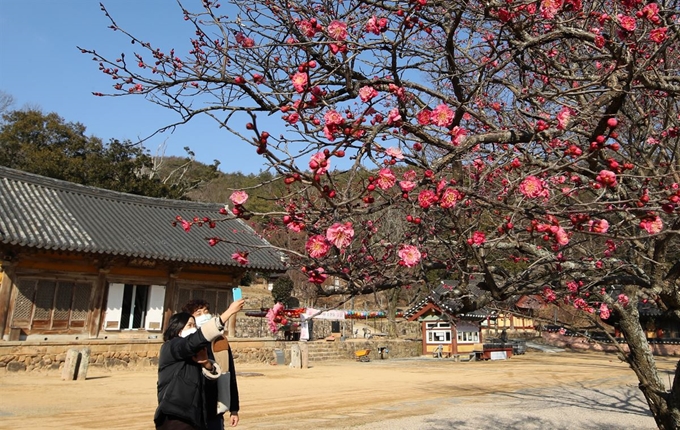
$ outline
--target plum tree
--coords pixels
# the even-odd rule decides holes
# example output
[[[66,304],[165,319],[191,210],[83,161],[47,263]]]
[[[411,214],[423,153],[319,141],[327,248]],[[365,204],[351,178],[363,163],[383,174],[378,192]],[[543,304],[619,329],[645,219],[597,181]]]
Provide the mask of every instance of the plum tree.
[[[179,114],[173,128],[199,115],[208,116],[262,156],[264,165],[287,185],[277,197],[281,210],[268,214],[271,228],[302,236],[306,246],[291,250],[292,260],[324,294],[323,283],[330,274],[344,280],[342,294],[356,294],[424,285],[434,269],[460,280],[461,311],[519,295],[535,294],[605,318],[615,315],[627,342],[619,350],[633,369],[659,428],[680,428],[680,369],[668,388],[661,379],[639,319],[636,303],[646,297],[670,317],[680,318],[679,259],[678,247],[680,187],[679,150],[680,38],[677,0],[545,0],[391,1],[259,0],[230,3],[222,9],[217,1],[203,0],[199,11],[179,5],[185,22],[196,32],[184,49],[163,50],[123,29],[105,10],[113,29],[133,42],[133,54],[108,57],[92,49],[82,48],[114,82],[112,89],[95,95],[140,95]],[[245,191],[233,196],[231,214],[251,218]],[[473,294],[466,286],[472,276],[482,277],[482,294]]]

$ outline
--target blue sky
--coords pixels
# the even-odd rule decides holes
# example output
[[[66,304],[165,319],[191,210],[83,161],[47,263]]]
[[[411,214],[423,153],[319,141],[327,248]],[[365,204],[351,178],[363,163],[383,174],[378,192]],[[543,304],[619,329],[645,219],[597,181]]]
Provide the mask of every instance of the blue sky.
[[[136,140],[149,135],[157,129],[178,119],[175,113],[157,106],[141,97],[94,97],[91,92],[105,92],[110,90],[111,80],[99,71],[91,56],[80,53],[76,46],[93,49],[114,59],[121,51],[131,55],[133,48],[124,36],[107,28],[110,24],[95,0],[0,0],[0,89],[14,97],[14,108],[37,107],[46,112],[55,112],[70,122],[79,122],[85,125],[88,133],[107,141],[111,138]],[[254,149],[223,130],[218,129],[215,122],[206,118],[180,127],[173,133],[157,135],[145,143],[145,147],[153,154],[157,153],[159,146],[166,142],[165,155],[185,155],[183,148],[188,145],[196,154],[196,160],[210,164],[215,158],[221,162],[220,170],[227,172],[257,173],[263,168],[262,159],[256,155]],[[192,30],[183,20],[180,9],[174,0],[103,0],[104,4],[119,25],[137,36],[165,49],[187,47]],[[199,0],[186,0],[187,7]]]

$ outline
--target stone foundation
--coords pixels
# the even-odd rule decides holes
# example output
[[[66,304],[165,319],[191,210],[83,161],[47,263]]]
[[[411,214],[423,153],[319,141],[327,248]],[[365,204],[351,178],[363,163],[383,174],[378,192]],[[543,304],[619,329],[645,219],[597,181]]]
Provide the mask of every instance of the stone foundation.
[[[90,367],[114,368],[133,368],[156,366],[159,352],[162,342],[158,340],[91,340],[74,342],[36,342],[32,341],[0,342],[0,371],[59,371],[63,366],[67,351],[72,348],[81,349],[88,347],[91,351],[90,360]],[[379,359],[377,348],[385,346],[390,351],[385,355],[390,358],[419,356],[421,352],[421,341],[374,339],[351,339],[346,341],[337,340],[333,341],[322,340],[307,342],[310,362],[329,360],[355,359],[355,351],[362,349],[371,349],[370,358]],[[253,363],[276,364],[276,349],[284,353],[286,363],[290,363],[290,350],[292,345],[296,343],[269,339],[235,339],[230,342],[236,365],[240,363]]]

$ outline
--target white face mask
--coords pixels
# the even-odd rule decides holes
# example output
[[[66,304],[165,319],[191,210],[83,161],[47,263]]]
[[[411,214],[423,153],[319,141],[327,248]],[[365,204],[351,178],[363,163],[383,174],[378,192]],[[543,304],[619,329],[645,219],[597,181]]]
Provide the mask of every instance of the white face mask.
[[[213,318],[211,314],[202,314],[202,315],[195,317],[195,320],[196,326],[200,328],[201,326]]]
[[[193,327],[194,328],[191,328],[181,331],[179,335],[180,337],[184,338],[196,332],[197,332],[197,328]]]

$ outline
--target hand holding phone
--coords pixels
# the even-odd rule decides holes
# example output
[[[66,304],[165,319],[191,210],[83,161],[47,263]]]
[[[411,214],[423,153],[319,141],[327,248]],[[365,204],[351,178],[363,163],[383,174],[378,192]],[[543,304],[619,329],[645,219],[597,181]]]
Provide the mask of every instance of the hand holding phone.
[[[220,315],[220,317],[222,324],[226,324],[227,320],[228,320],[233,316],[243,309],[245,302],[241,297],[241,288],[234,288],[233,293],[234,299],[227,309]]]
[[[233,301],[241,300],[242,298],[242,292],[241,288],[237,287],[236,287],[232,289],[233,299]]]

